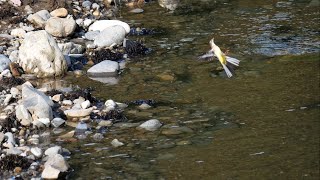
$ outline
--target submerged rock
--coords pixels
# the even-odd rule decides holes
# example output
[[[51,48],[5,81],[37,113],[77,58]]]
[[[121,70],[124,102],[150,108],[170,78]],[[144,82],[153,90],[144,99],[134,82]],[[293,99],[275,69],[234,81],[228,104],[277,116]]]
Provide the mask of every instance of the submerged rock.
[[[125,144],[121,142],[117,139],[113,139],[111,143],[112,146],[115,147],[119,147],[124,145]]]
[[[156,119],[153,119],[149,120],[143,123],[139,126],[139,128],[144,129],[148,131],[155,131],[161,127],[162,125],[160,121]]]
[[[101,77],[114,76],[118,74],[119,66],[119,64],[117,62],[108,60],[105,60],[95,65],[88,70],[88,75],[94,77]]]

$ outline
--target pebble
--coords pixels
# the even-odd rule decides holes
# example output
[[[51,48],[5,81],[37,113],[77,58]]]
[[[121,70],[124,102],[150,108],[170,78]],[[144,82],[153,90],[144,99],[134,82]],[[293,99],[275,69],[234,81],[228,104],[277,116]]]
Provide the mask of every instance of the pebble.
[[[56,128],[60,126],[65,123],[65,120],[61,118],[54,118],[51,122],[52,126]]]
[[[119,147],[124,145],[125,144],[121,142],[117,139],[113,139],[111,143],[112,146],[115,147]]]
[[[54,17],[65,17],[69,14],[68,13],[67,9],[63,8],[58,8],[60,9],[56,9],[51,12],[50,15]]]
[[[31,149],[31,153],[36,157],[38,158],[42,156],[42,150],[38,147],[32,147]]]

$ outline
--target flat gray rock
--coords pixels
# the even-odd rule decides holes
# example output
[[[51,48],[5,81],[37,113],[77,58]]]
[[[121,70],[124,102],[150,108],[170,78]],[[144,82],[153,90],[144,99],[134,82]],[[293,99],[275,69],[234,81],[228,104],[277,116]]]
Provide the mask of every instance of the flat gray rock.
[[[118,74],[119,66],[118,62],[107,60],[106,60],[97,64],[90,68],[87,72],[89,76],[94,77],[103,77],[116,76]]]

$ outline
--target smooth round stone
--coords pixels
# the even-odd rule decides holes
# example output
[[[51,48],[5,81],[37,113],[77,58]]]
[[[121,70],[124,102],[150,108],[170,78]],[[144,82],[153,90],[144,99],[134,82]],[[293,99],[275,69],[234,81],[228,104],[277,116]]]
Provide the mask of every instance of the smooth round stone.
[[[149,120],[141,124],[139,127],[140,128],[144,129],[148,131],[154,131],[160,128],[162,125],[160,121],[156,119],[153,119]]]
[[[40,157],[42,156],[42,150],[40,148],[36,147],[32,147],[31,149],[31,153],[35,156],[39,158]]]
[[[119,147],[124,145],[125,144],[121,142],[117,139],[113,139],[115,140],[112,140],[111,145],[114,147]]]
[[[82,7],[87,8],[85,9],[90,9],[90,8],[92,4],[90,1],[85,1],[82,3]]]
[[[58,8],[60,9],[56,9],[50,13],[51,16],[56,17],[65,17],[69,14],[68,13],[67,9],[63,8]]]
[[[128,12],[138,14],[139,13],[143,13],[144,11],[144,10],[140,8],[136,8],[136,9],[131,10]]]
[[[90,31],[94,31],[99,30],[97,31],[102,31],[107,28],[109,27],[116,26],[122,26],[125,30],[126,34],[130,32],[130,27],[127,23],[117,20],[100,20],[96,21],[92,24],[90,25],[89,30]]]
[[[64,111],[65,114],[69,117],[84,117],[90,115],[91,111],[92,113],[93,108],[90,108],[86,109],[72,109]]]

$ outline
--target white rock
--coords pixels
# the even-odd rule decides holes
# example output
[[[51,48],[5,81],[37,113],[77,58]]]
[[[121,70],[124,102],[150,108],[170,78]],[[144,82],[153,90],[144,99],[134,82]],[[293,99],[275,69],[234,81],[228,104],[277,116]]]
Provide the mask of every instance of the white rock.
[[[155,119],[150,119],[152,120],[149,120],[141,124],[139,127],[140,128],[144,129],[148,131],[154,131],[160,128],[162,125],[159,120]]]
[[[91,111],[92,113],[93,108],[90,108],[86,109],[72,109],[64,111],[65,115],[69,117],[84,117],[90,115]]]
[[[97,64],[90,68],[87,72],[89,76],[94,77],[99,77],[116,76],[118,74],[119,66],[119,64],[117,62],[108,60],[106,60]]]
[[[64,123],[65,123],[65,120],[61,118],[54,118],[51,122],[51,123],[54,127],[58,127]]]
[[[60,9],[56,9],[51,12],[50,13],[51,16],[54,17],[65,17],[69,14],[68,13],[67,9],[63,8],[58,8]]]
[[[27,20],[33,24],[37,27],[44,28],[46,24],[46,22],[51,16],[47,10],[41,10],[34,14],[30,14],[27,18]]]
[[[73,104],[74,103],[70,100],[63,100],[62,103],[63,105],[68,106],[72,106]]]
[[[54,17],[50,18],[46,23],[45,30],[52,35],[56,37],[66,37],[72,34],[76,28],[77,25],[75,21],[72,16],[70,16],[66,18],[62,18]]]
[[[19,51],[19,59],[18,63],[24,70],[27,73],[35,74],[38,77],[45,77],[60,76],[64,74],[67,70],[67,64],[62,53],[59,48],[53,37],[44,30],[39,30],[41,31],[36,31],[27,33]]]
[[[16,107],[16,118],[20,121],[21,125],[26,126],[30,126],[32,122],[32,118],[30,114],[26,108],[25,109],[24,105],[19,105],[17,106]]]
[[[46,10],[41,10],[35,13],[35,14],[39,15],[42,19],[46,21],[51,17],[50,13]]]
[[[105,104],[105,110],[107,111],[114,110],[117,106],[116,102],[110,99],[106,101]]]
[[[14,147],[12,147],[8,149],[5,149],[6,153],[8,154],[21,155],[23,152],[20,150]]]
[[[26,5],[24,9],[24,11],[28,14],[32,14],[33,13],[33,9],[28,5]]]
[[[44,28],[46,23],[46,20],[42,19],[39,15],[35,14],[30,14],[27,18],[28,21],[32,23],[35,27],[40,28]]]
[[[15,143],[16,145],[15,140],[12,133],[11,132],[7,132],[4,134],[7,138],[6,145],[5,147],[11,148],[9,147],[14,147]]]
[[[11,93],[13,97],[17,97],[20,93],[18,89],[14,87],[13,86],[10,90],[10,94]]]
[[[48,118],[39,118],[38,121],[40,121],[42,123],[47,127],[49,127],[50,123],[50,119]]]
[[[113,139],[111,143],[112,146],[115,147],[119,147],[124,145],[125,144],[121,142],[117,139]]]
[[[76,19],[76,23],[80,26],[82,25],[84,20],[82,19]]]
[[[26,33],[24,29],[20,28],[18,28],[11,30],[11,33],[10,34],[15,37],[23,38],[24,37]]]
[[[58,154],[54,154],[56,155],[49,156],[49,158],[44,165],[45,167],[47,166],[51,166],[55,168],[56,169],[57,169],[62,172],[66,172],[68,170],[69,166],[68,164],[62,155]]]
[[[153,106],[151,106],[146,103],[142,103],[139,107],[138,105],[139,109],[140,109],[144,110],[149,109],[152,107]]]
[[[56,102],[60,102],[62,99],[63,95],[61,94],[57,94],[53,96],[52,99],[52,100]]]
[[[35,120],[41,118],[48,118],[49,120],[53,119],[53,113],[51,107],[54,104],[50,98],[43,93],[32,87],[27,84],[29,83],[24,83],[22,86],[22,101],[25,108],[32,114],[33,120]]]
[[[9,56],[9,58],[11,61],[12,62],[17,62],[19,58],[19,51],[17,50],[15,50],[11,52]]]
[[[74,104],[80,104],[85,101],[85,98],[84,98],[80,96],[80,97],[74,100],[73,101]]]
[[[0,72],[2,72],[7,69],[8,69],[11,62],[11,60],[4,55],[0,54]]]
[[[90,19],[85,19],[83,22],[83,26],[88,27],[92,24],[92,20]]]
[[[100,33],[100,31],[87,31],[89,32],[85,33],[85,38],[89,40],[95,40],[96,38]]]
[[[124,28],[121,26],[117,25],[115,26],[107,27],[97,35],[93,43],[99,47],[109,47],[115,45],[121,45],[123,42],[125,38],[126,33]]]
[[[116,20],[97,20],[99,21],[95,21],[89,28],[89,31],[102,31],[108,27],[114,26],[119,25],[117,26],[122,26],[125,30],[125,31],[127,35],[130,31],[130,26],[126,23],[122,21]]]
[[[81,103],[81,108],[86,109],[89,107],[90,107],[91,104],[89,100],[87,100]]]
[[[43,152],[42,151],[39,147],[32,147],[31,150],[30,150],[33,155],[39,158],[40,157],[41,157]]]
[[[0,77],[12,77],[12,75],[9,69],[6,69],[3,71],[2,72],[0,75]]]
[[[8,105],[13,96],[11,95],[13,94],[7,94],[3,102],[3,103],[5,106]]]
[[[67,42],[65,43],[59,43],[58,45],[60,49],[64,55],[68,55],[72,57],[80,57],[84,56],[82,54],[84,51],[84,47],[82,45],[73,43],[74,42]]]
[[[48,165],[47,167],[46,165],[41,175],[41,178],[46,179],[58,179],[58,178],[60,171],[58,169],[51,167],[53,166]]]
[[[53,156],[60,153],[62,150],[63,149],[59,146],[56,146],[48,148],[45,152],[45,155],[49,156]]]

